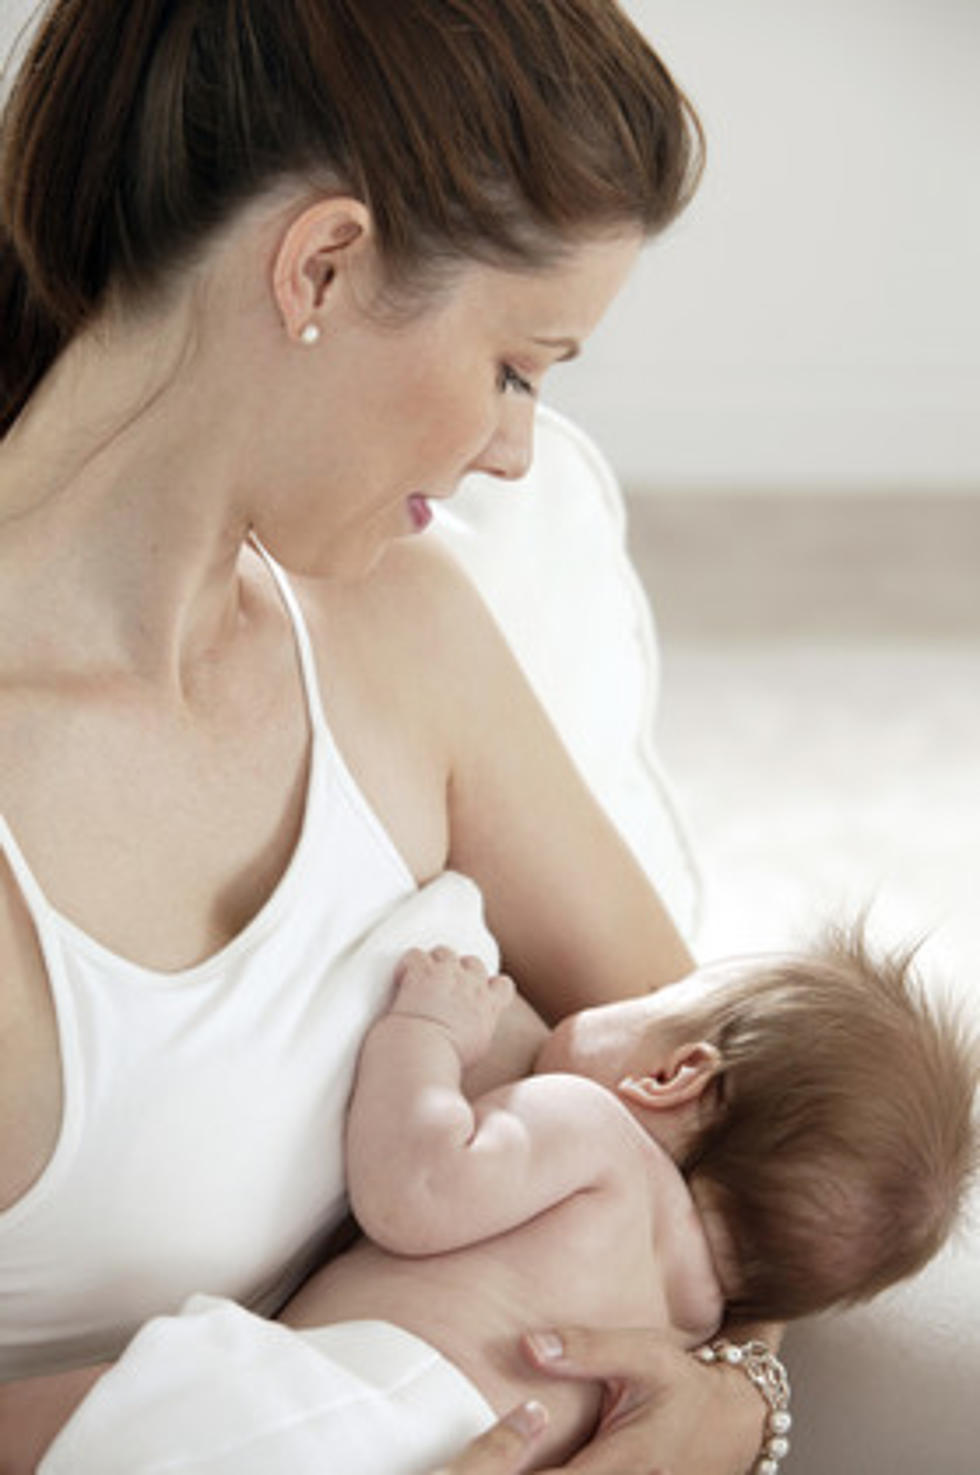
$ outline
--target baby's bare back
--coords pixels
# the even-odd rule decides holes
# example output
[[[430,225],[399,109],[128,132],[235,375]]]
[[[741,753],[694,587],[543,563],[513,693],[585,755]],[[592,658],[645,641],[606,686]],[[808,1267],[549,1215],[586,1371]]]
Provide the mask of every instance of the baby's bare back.
[[[543,1378],[520,1353],[520,1337],[527,1331],[565,1325],[656,1328],[682,1346],[695,1345],[715,1331],[722,1307],[700,1225],[685,1186],[671,1163],[657,1155],[600,1187],[578,1193],[508,1233],[447,1253],[412,1258],[393,1255],[364,1240],[318,1273],[284,1310],[281,1320],[296,1327],[363,1319],[390,1321],[428,1341],[466,1374],[499,1413],[532,1396],[546,1403],[552,1416],[547,1460],[562,1459],[587,1438],[599,1411],[600,1387]]]

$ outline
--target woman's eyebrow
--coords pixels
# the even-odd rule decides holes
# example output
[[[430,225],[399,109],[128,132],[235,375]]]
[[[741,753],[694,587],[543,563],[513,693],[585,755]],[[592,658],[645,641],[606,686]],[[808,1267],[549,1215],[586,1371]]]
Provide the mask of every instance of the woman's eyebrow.
[[[581,345],[577,340],[570,338],[557,338],[537,337],[532,340],[535,344],[551,348],[558,348],[563,350],[560,356],[560,361],[568,361],[577,357],[581,351]]]

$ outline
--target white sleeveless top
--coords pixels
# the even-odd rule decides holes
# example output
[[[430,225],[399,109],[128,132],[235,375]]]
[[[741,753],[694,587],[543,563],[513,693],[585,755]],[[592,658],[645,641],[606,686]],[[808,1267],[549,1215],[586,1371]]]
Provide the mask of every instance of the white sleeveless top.
[[[298,605],[281,571],[267,559],[294,627],[312,732],[306,811],[297,847],[274,893],[244,931],[214,957],[179,973],[160,973],[118,957],[50,906],[1,815],[0,840],[38,931],[56,1009],[62,1059],[64,1107],[59,1143],[46,1169],[24,1197],[0,1216],[0,1381],[116,1356],[137,1327],[153,1315],[175,1311],[191,1292],[213,1292],[271,1314],[303,1278],[344,1209],[342,1134],[346,1090],[365,1020],[328,982],[332,962],[387,911],[416,888],[414,879],[350,774],[329,732],[322,710],[311,644]]]

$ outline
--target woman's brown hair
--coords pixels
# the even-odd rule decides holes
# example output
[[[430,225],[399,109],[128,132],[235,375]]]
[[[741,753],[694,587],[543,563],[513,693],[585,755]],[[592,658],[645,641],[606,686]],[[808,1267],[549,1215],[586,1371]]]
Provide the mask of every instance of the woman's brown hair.
[[[418,287],[434,265],[466,257],[528,268],[543,264],[570,238],[630,223],[652,234],[682,210],[696,183],[703,149],[696,117],[659,59],[612,0],[53,0],[15,81],[0,136],[0,435],[6,432],[63,346],[93,317],[111,288],[139,298],[161,287],[242,205],[286,177],[353,193],[370,205],[390,282]]]

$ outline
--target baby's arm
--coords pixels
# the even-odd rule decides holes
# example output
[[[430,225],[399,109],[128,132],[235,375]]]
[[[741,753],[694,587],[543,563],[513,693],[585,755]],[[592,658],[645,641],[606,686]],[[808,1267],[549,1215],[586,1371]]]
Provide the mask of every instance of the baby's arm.
[[[576,1076],[536,1076],[490,1092],[471,1104],[461,1089],[463,1071],[487,1049],[497,1018],[511,997],[510,980],[489,977],[477,959],[460,959],[445,948],[429,953],[411,952],[398,968],[393,1006],[371,1029],[362,1048],[347,1127],[347,1178],[353,1212],[366,1233],[383,1247],[399,1254],[422,1255],[446,1251],[507,1231],[577,1193],[611,1180],[627,1152],[632,1156],[642,1135],[611,1094],[592,1082]]]

